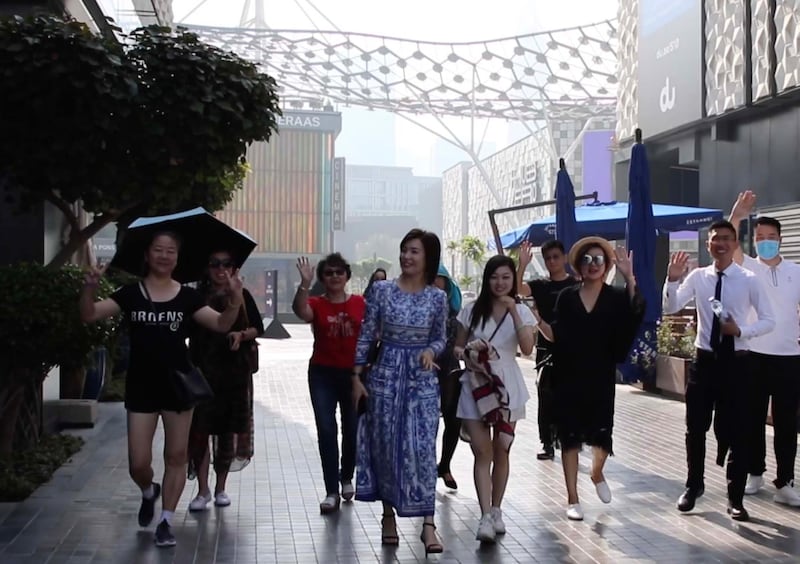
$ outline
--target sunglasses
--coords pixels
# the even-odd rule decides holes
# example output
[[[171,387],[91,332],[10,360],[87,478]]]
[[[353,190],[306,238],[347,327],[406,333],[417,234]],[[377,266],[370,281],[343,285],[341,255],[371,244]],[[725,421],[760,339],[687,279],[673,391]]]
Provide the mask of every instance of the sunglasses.
[[[605,263],[605,256],[603,255],[592,256],[587,254],[582,257],[581,264],[587,266],[593,264],[597,266],[603,266]]]
[[[338,276],[344,276],[345,274],[345,270],[343,269],[331,269],[323,271],[323,276],[327,277]]]
[[[227,259],[229,260],[210,259],[208,264],[209,268],[234,268],[235,264],[233,260]]]

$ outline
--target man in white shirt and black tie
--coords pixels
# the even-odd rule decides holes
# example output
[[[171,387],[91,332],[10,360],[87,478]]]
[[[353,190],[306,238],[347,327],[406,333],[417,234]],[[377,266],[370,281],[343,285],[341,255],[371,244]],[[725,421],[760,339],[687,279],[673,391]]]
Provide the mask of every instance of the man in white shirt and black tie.
[[[713,417],[715,434],[719,445],[716,463],[723,467],[727,453],[728,512],[735,521],[747,521],[749,516],[743,505],[743,499],[748,465],[747,442],[750,407],[748,400],[749,366],[749,339],[769,333],[776,326],[766,289],[754,274],[734,262],[734,254],[738,247],[737,231],[729,221],[717,221],[709,227],[707,248],[714,261],[712,265],[692,271],[683,282],[679,283],[687,267],[688,256],[682,252],[672,255],[663,294],[663,309],[665,314],[676,313],[694,298],[698,316],[697,355],[689,370],[686,388],[686,442],[688,474],[684,492],[678,502],[678,509],[684,513],[694,508],[696,499],[704,494],[704,472],[706,433],[710,429]],[[754,309],[754,322],[748,322]]]
[[[760,278],[768,293],[776,320],[776,329],[768,335],[752,339],[750,345],[753,366],[750,398],[753,411],[749,451],[748,479],[744,494],[756,494],[764,484],[763,475],[766,470],[766,453],[765,424],[771,397],[776,471],[774,502],[795,507],[800,506],[800,496],[793,487],[795,462],[797,449],[797,414],[800,401],[800,317],[797,310],[800,303],[800,265],[785,259],[780,255],[781,225],[777,219],[762,216],[755,219],[754,226],[757,258],[750,257],[737,250],[734,257],[737,262]],[[756,195],[750,190],[739,194],[731,213],[731,222],[736,226],[749,217],[755,206]]]

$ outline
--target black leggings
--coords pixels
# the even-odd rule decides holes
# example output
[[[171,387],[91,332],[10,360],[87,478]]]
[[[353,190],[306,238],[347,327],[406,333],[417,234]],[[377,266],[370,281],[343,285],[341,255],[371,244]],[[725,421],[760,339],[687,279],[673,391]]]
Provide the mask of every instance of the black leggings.
[[[442,362],[438,375],[439,380],[441,403],[441,410],[444,426],[442,454],[438,469],[440,473],[450,473],[450,464],[459,440],[461,421],[457,417],[457,408],[461,391],[461,383],[457,374],[450,374],[451,362]]]

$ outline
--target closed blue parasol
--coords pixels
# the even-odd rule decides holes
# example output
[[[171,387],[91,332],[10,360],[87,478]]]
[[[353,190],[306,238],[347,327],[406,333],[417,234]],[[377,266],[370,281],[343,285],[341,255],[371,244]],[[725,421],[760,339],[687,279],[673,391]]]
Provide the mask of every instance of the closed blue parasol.
[[[578,239],[577,232],[577,226],[575,206],[575,193],[573,184],[565,167],[564,158],[559,159],[559,170],[557,174],[557,179],[555,192],[556,206],[556,238],[561,241],[565,249],[569,250]]]
[[[650,187],[650,171],[645,147],[640,138],[641,132],[637,129],[637,143],[633,146],[629,168],[629,202],[626,237],[628,251],[633,251],[633,266],[639,288],[647,303],[644,321],[655,323],[661,316],[661,302],[655,278],[655,262],[657,230],[654,215]]]
[[[641,140],[641,130],[636,129],[636,142],[632,148],[629,170],[629,204],[626,231],[627,249],[633,252],[633,268],[638,288],[646,302],[645,316],[638,335],[634,342],[632,355],[641,362],[631,365],[632,370],[621,370],[626,380],[638,380],[641,376],[643,356],[651,361],[655,361],[656,349],[656,325],[661,315],[661,304],[660,295],[655,278],[655,264],[657,229],[653,208],[650,186],[650,171],[645,147]]]

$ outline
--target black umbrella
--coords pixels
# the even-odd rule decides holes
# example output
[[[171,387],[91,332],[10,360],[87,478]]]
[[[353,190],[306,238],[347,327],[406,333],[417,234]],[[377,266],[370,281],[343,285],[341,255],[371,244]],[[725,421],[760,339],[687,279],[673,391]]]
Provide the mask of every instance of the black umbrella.
[[[230,252],[236,264],[240,267],[258,244],[243,232],[229,226],[216,218],[201,206],[187,211],[161,216],[139,218],[130,225],[119,248],[109,265],[135,275],[142,275],[146,249],[151,242],[154,234],[164,231],[174,232],[182,238],[177,267],[172,275],[174,279],[183,283],[196,281],[202,278],[208,263],[209,255],[216,250],[225,250]]]

